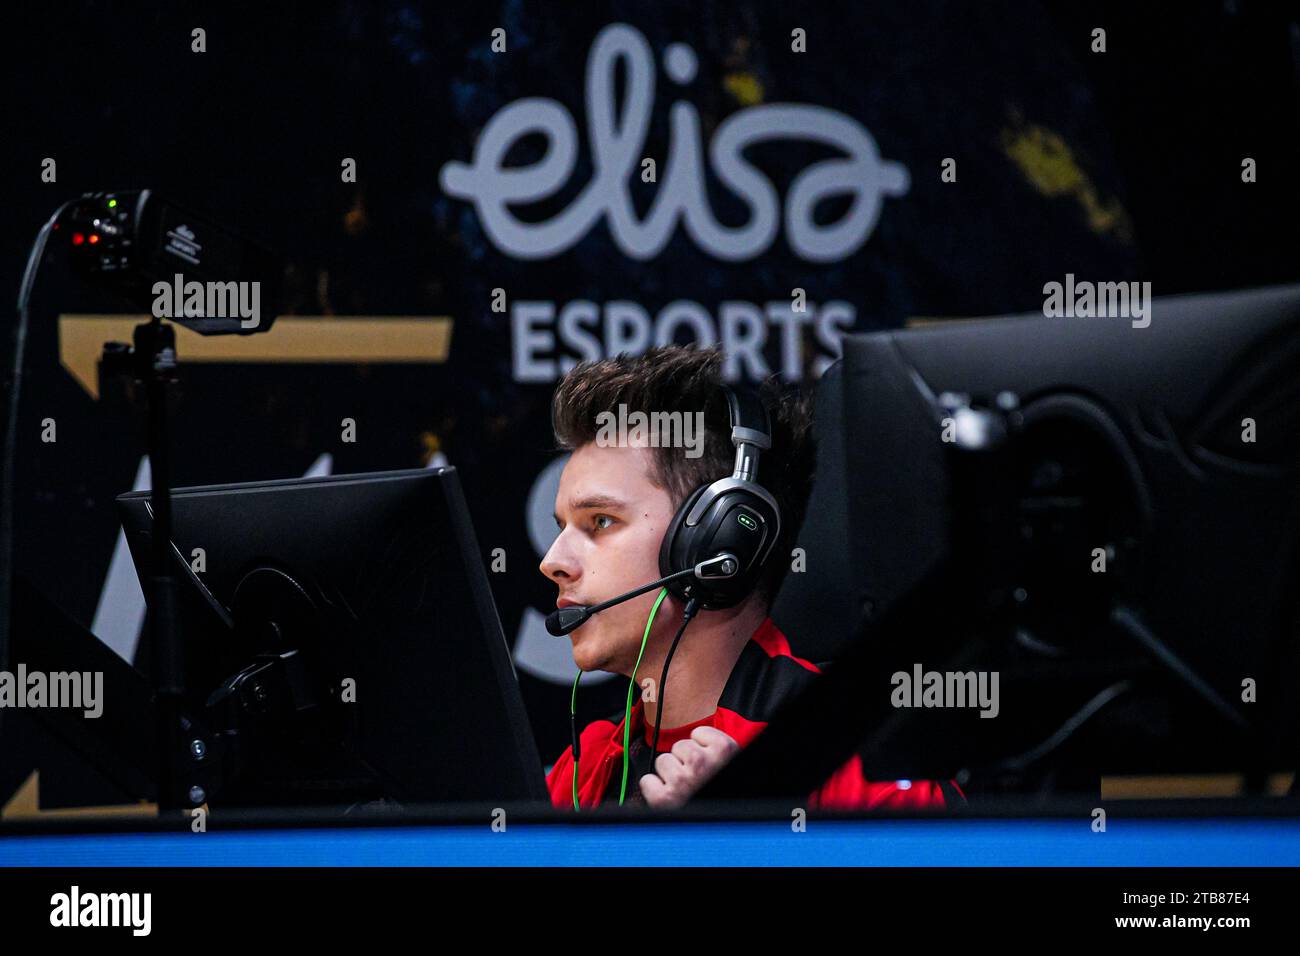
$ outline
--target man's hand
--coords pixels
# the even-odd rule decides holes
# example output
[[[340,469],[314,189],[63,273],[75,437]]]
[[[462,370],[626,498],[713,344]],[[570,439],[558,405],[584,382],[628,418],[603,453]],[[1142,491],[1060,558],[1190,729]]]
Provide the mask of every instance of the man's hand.
[[[647,804],[651,807],[673,809],[683,805],[740,750],[739,744],[726,733],[711,727],[697,727],[691,734],[691,738],[677,742],[669,752],[660,755],[655,759],[654,772],[640,778],[640,788]]]

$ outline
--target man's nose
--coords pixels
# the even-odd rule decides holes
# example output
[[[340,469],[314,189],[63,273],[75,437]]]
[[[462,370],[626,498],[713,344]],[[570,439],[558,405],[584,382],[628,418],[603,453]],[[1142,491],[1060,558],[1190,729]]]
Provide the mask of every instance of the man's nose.
[[[580,569],[573,557],[571,551],[568,547],[565,533],[561,532],[556,538],[539,565],[541,573],[555,582],[567,581],[572,582],[580,576]]]

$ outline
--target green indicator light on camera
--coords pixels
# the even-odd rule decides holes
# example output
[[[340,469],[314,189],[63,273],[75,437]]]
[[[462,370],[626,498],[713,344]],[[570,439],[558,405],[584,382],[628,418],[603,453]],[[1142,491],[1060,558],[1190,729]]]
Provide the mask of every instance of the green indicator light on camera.
[[[752,531],[757,530],[757,524],[753,518],[746,514],[738,512],[737,517],[738,522],[744,527]]]

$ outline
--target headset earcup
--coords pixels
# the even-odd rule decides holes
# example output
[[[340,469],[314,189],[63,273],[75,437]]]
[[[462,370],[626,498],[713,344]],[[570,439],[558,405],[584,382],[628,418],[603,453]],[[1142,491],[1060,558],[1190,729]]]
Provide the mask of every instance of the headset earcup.
[[[680,598],[696,597],[704,609],[720,609],[737,605],[753,591],[774,548],[780,527],[780,516],[774,502],[766,494],[735,486],[731,479],[723,479],[694,492],[678,511],[661,545],[660,560],[661,575],[666,575],[690,567],[723,551],[735,554],[741,560],[741,573],[732,579],[711,581],[682,580],[669,585],[670,591]],[[684,519],[703,497],[707,497],[698,524],[689,526]]]
[[[661,545],[659,558],[660,576],[666,576],[691,565],[685,558],[689,551],[690,540],[695,530],[685,524],[686,517],[697,501],[708,489],[709,485],[702,485],[690,494],[676,512],[665,533]],[[690,581],[676,581],[667,585],[671,593],[684,601]]]

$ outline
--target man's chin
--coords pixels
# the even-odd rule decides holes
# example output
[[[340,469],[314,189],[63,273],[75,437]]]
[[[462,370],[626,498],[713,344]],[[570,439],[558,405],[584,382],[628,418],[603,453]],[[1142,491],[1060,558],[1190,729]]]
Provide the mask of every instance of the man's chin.
[[[611,656],[603,649],[599,634],[581,634],[590,625],[585,625],[570,633],[574,661],[578,668],[585,672],[611,670]]]

